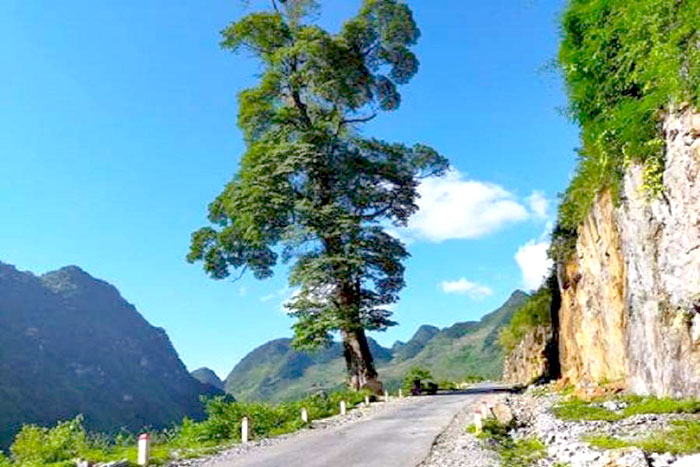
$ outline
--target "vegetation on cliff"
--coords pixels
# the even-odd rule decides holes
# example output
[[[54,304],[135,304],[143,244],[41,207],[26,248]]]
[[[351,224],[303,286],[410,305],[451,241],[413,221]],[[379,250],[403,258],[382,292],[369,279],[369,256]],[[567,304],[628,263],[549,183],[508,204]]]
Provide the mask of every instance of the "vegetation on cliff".
[[[552,321],[553,288],[557,286],[555,277],[551,274],[549,279],[516,310],[508,324],[501,329],[499,336],[499,343],[506,353],[511,352],[521,341],[526,334],[538,326],[550,325]]]
[[[661,177],[664,165],[665,145],[662,137],[661,118],[665,112],[686,103],[697,104],[700,84],[700,1],[644,0],[633,2],[621,0],[570,0],[563,16],[563,38],[560,49],[559,60],[568,91],[570,116],[581,126],[581,146],[575,175],[565,193],[559,211],[559,228],[554,232],[553,251],[556,260],[571,251],[571,237],[588,212],[598,193],[607,188],[617,195],[625,166],[631,162],[644,164],[646,192],[651,196],[659,195],[663,189]]]

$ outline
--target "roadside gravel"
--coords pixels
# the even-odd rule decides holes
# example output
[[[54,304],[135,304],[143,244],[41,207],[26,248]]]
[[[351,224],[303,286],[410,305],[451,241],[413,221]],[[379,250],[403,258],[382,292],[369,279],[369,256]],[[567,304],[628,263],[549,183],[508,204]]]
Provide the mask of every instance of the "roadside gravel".
[[[427,459],[417,467],[494,467],[500,465],[498,456],[494,451],[483,448],[483,443],[473,435],[466,431],[467,426],[473,423],[473,415],[474,405],[470,404],[461,409],[454,418],[449,426],[436,440]],[[502,399],[502,395],[483,397],[492,404]]]

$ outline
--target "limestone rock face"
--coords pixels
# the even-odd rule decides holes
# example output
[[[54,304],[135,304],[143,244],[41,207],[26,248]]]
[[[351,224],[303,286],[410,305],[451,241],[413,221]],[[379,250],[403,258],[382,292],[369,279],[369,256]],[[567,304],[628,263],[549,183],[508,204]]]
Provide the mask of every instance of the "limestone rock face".
[[[618,212],[623,254],[628,265],[626,302],[628,319],[626,333],[629,381],[629,386],[634,392],[670,395],[700,395],[700,255],[700,138],[695,124],[700,116],[688,110],[667,117],[664,125],[667,147],[667,154],[663,178],[665,192],[663,196],[650,202],[645,199],[642,189],[643,168],[633,165],[626,173],[624,183],[624,199]]]
[[[561,299],[561,306],[559,314],[559,349],[562,377],[571,381],[583,380],[593,382],[624,380],[626,375],[625,335],[625,262],[622,254],[615,210],[610,194],[606,192],[601,195],[579,230],[575,258],[565,265],[559,275]]]
[[[562,375],[574,383],[610,381],[621,381],[635,393],[680,396],[700,396],[700,178],[700,115],[687,109],[667,116],[664,123],[667,151],[663,175],[664,195],[649,201],[643,189],[643,167],[633,164],[625,171],[620,204],[616,207],[607,192],[600,196],[579,231],[575,257],[560,269],[559,280],[562,302],[560,311],[559,348]]]
[[[541,378],[549,375],[549,360],[547,352],[547,347],[552,337],[552,326],[537,326],[530,331],[520,342],[517,347],[510,352],[506,357],[504,363],[504,367],[503,378],[506,382],[514,384],[529,384]]]

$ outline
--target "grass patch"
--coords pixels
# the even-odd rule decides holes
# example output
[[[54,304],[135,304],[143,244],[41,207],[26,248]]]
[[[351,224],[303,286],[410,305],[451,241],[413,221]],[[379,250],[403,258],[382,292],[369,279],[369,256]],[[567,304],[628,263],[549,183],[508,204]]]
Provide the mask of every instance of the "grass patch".
[[[534,464],[538,460],[544,458],[546,450],[545,445],[539,440],[535,438],[530,438],[519,440],[514,440],[508,433],[511,427],[507,425],[502,425],[494,420],[490,419],[485,421],[482,432],[477,435],[479,438],[485,440],[490,446],[494,448],[501,458],[501,465],[504,467],[521,467]]]
[[[614,437],[607,435],[592,435],[584,437],[584,440],[594,446],[599,448],[608,450],[624,448],[632,446],[630,442]]]
[[[673,414],[685,413],[689,414],[700,413],[700,400],[694,399],[681,399],[633,396],[623,396],[618,399],[629,404],[623,411],[626,417],[639,414]]]
[[[659,431],[639,440],[626,440],[604,435],[596,435],[587,437],[585,440],[594,446],[605,449],[614,449],[633,446],[638,447],[648,452],[661,453],[668,452],[675,455],[681,455],[692,454],[700,452],[700,421],[693,421],[682,420],[672,422],[672,427],[667,430]]]
[[[598,405],[607,399],[596,399],[590,402],[575,398],[565,401],[553,408],[553,413],[558,417],[564,420],[575,421],[616,421],[624,418],[642,414],[679,414],[684,413],[689,414],[700,413],[700,401],[695,399],[682,399],[662,398],[643,396],[620,396],[609,400],[627,404],[625,408],[619,411],[612,411]]]
[[[616,421],[624,418],[623,415],[595,405],[591,402],[587,402],[579,399],[573,399],[563,402],[552,409],[553,414],[562,420],[573,421]]]

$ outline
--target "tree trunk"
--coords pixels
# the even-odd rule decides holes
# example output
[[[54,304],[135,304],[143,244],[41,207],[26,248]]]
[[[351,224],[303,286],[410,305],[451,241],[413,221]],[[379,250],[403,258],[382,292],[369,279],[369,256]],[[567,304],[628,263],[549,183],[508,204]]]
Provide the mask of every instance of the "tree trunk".
[[[372,357],[369,348],[367,338],[363,329],[351,330],[353,331],[343,330],[341,333],[343,338],[344,352],[348,373],[350,387],[357,390],[366,388],[371,390],[378,395],[383,393],[383,387],[381,382],[377,378],[377,373],[374,367]]]

